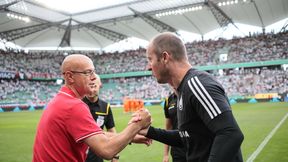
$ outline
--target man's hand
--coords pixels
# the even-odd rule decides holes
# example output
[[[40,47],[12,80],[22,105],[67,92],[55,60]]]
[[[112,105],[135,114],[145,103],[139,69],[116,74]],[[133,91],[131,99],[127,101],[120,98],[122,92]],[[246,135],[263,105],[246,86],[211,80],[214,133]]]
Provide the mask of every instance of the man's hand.
[[[163,155],[163,161],[161,162],[169,162],[169,155],[165,155],[164,157]]]
[[[147,146],[150,146],[152,143],[152,139],[150,139],[144,136],[140,135],[136,135],[132,141],[133,143],[144,144]]]
[[[141,117],[139,113],[134,113],[133,112],[132,117],[128,123],[128,125],[132,123],[138,123],[136,122],[141,121]]]
[[[128,124],[135,123],[140,124],[142,129],[146,128],[151,125],[152,119],[151,121],[151,116],[150,112],[146,109],[143,109],[139,110],[132,115],[132,119],[130,120]]]
[[[148,126],[147,128],[145,128],[139,131],[138,134],[141,135],[146,136],[148,132],[149,128]]]
[[[119,159],[114,159],[114,158],[110,161],[113,162],[119,162]]]

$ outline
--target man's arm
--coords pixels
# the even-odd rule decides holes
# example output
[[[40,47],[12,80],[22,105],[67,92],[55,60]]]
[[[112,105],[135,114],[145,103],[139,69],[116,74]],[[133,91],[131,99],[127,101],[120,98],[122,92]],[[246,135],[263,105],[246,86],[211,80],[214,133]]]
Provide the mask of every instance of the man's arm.
[[[91,136],[83,140],[89,146],[92,151],[100,157],[106,159],[111,159],[118,153],[126,147],[132,140],[135,136],[141,129],[146,128],[151,124],[151,117],[149,112],[145,110],[142,110],[138,112],[140,120],[137,122],[130,123],[121,133],[114,135],[110,136],[112,135],[99,134]]]
[[[113,128],[107,129],[107,132],[114,134],[116,134],[117,133],[115,127],[111,127]],[[118,154],[116,154],[111,161],[112,162],[118,162],[120,157],[120,155]]]
[[[231,111],[227,111],[222,114],[216,118],[214,120],[209,127],[212,131],[216,133],[216,134],[210,153],[209,157],[208,162],[228,162],[235,157],[240,149],[241,144],[244,139],[244,137],[240,129],[233,116]],[[238,157],[242,159],[242,156]]]
[[[171,146],[182,147],[183,147],[183,144],[178,130],[167,130],[159,128],[155,128],[152,126],[149,127],[145,129],[143,129],[138,133],[145,136],[148,138],[153,139],[160,142]]]
[[[117,132],[115,127],[111,127],[113,128],[107,129],[107,132],[109,132],[113,134],[114,132],[116,135]]]
[[[138,134],[132,139],[132,140],[129,144],[133,143],[138,144],[144,144],[148,146],[150,146],[152,143],[152,139],[150,139],[142,135]],[[104,133],[107,137],[111,137],[117,135],[117,133],[108,132],[104,132]]]
[[[169,154],[170,146],[166,144],[164,144],[163,160],[163,162],[169,162]],[[171,119],[167,118],[166,117],[165,124],[166,130],[171,130],[172,128],[172,124]]]

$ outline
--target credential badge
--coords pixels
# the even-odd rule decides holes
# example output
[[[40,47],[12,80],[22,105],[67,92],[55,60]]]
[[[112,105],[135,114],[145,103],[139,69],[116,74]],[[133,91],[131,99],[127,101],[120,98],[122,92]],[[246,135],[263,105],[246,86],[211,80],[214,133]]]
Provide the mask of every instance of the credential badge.
[[[101,127],[104,123],[104,117],[102,116],[98,116],[97,121],[96,121],[98,126]]]

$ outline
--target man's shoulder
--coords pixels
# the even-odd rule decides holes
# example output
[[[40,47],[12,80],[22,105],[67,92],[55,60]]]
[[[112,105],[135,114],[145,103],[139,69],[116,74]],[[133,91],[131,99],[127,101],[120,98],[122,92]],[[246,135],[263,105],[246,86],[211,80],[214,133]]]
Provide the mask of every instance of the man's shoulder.
[[[84,103],[89,104],[91,102],[86,98],[88,97],[84,97],[82,100]]]
[[[104,101],[104,100],[99,98],[98,101],[99,105],[106,105],[106,107],[108,103],[109,104],[108,102]]]
[[[213,76],[207,72],[198,70],[196,69],[190,69],[188,73],[184,79],[185,84],[184,85],[184,89],[186,89],[190,87],[191,85],[189,84],[200,84],[200,83],[204,85],[205,84],[207,84],[215,82],[215,80]]]
[[[110,104],[107,102],[99,98],[98,100],[99,110],[98,109],[99,113],[105,113],[106,115],[110,113],[109,112]]]
[[[56,94],[58,95],[54,97],[50,102],[50,103],[60,105],[76,105],[81,104],[85,105],[85,104],[81,99],[74,97],[63,94],[59,93],[61,94]]]

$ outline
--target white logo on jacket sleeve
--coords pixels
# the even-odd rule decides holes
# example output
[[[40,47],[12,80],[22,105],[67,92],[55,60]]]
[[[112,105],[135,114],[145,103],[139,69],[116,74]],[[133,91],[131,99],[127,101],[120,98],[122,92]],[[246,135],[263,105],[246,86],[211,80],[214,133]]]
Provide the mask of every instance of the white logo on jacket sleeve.
[[[104,123],[104,117],[102,116],[98,116],[97,121],[96,121],[98,126],[101,127]]]
[[[188,132],[186,131],[179,131],[179,134],[181,138],[186,137],[186,138],[190,137]]]
[[[179,100],[178,101],[178,106],[177,106],[179,110],[181,110],[182,112],[183,108],[183,104],[182,95],[181,95]]]

